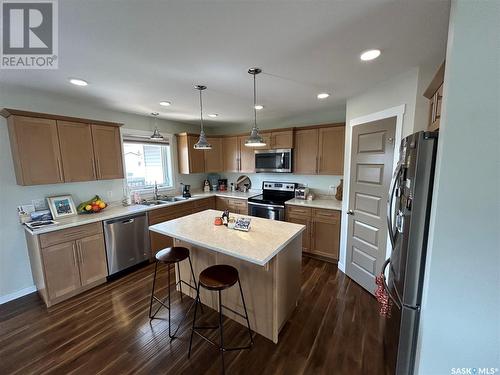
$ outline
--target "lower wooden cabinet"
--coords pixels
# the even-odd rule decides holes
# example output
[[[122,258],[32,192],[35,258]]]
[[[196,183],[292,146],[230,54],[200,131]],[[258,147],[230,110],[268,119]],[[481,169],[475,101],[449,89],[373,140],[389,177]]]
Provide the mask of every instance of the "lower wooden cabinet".
[[[232,213],[244,215],[248,215],[248,208],[247,201],[243,199],[233,198],[220,197],[216,197],[216,210],[222,211],[227,210]]]
[[[216,204],[215,197],[207,197],[207,198],[191,201],[184,202],[174,205],[160,208],[153,210],[148,213],[148,221],[149,225],[157,224],[166,221],[171,220],[208,209],[215,209]],[[151,231],[149,232],[150,238],[151,252],[152,250],[151,258],[154,258],[157,252],[164,248],[173,246],[173,238]]]
[[[108,273],[107,270],[107,262],[104,242],[101,233],[96,235],[90,236],[76,241],[76,246],[78,254],[80,278],[82,286],[88,285],[96,282],[106,277]]]
[[[38,290],[45,303],[49,306],[62,301],[95,286],[105,282],[108,275],[104,239],[101,222],[99,222],[37,235],[26,234],[33,276]]]
[[[286,209],[286,221],[304,225],[306,226],[306,230],[303,234],[303,251],[307,253],[318,255],[331,260],[337,262],[339,257],[340,225],[340,212],[335,210],[323,209],[314,209],[307,207],[293,206],[289,205]]]

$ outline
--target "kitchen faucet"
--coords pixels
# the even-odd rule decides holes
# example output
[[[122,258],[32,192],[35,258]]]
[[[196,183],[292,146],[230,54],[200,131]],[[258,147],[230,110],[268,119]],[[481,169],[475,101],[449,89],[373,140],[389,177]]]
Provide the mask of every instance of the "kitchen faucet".
[[[154,193],[153,198],[154,200],[158,200],[158,186],[156,181],[155,179],[154,186]]]

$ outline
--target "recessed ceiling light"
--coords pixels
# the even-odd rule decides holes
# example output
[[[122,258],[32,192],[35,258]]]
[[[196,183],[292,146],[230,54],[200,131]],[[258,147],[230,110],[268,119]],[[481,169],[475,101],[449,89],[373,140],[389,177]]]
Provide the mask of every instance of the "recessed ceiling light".
[[[75,78],[70,78],[69,81],[71,83],[74,85],[81,86],[87,86],[88,84],[88,82],[84,80]]]
[[[162,106],[170,106],[171,104],[171,102],[169,101],[161,101],[159,104]]]
[[[381,52],[381,51],[377,49],[372,49],[374,50],[368,50],[364,52],[360,55],[360,59],[364,61],[369,61],[375,59],[380,56]]]
[[[260,110],[264,108],[264,106],[262,105],[256,105],[253,107],[257,110]]]
[[[212,118],[214,118],[218,116],[219,115],[215,113],[213,114],[209,114],[208,116]]]
[[[317,98],[320,99],[324,99],[329,97],[331,95],[327,93],[321,93],[317,95]]]

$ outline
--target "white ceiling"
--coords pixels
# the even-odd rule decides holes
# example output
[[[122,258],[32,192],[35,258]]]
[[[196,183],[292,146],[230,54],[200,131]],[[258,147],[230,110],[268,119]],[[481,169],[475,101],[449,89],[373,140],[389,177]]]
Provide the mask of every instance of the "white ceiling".
[[[85,100],[99,101],[110,108],[141,114],[159,111],[162,118],[196,123],[199,117],[198,99],[194,84],[204,84],[209,87],[204,93],[205,113],[220,113],[216,120],[207,119],[209,125],[250,122],[252,118],[252,80],[246,69],[252,66],[262,67],[264,73],[257,77],[258,99],[266,108],[257,114],[260,121],[273,122],[314,113],[314,118],[328,123],[333,110],[343,110],[347,98],[363,91],[377,83],[444,53],[448,21],[449,1],[379,1],[251,1],[209,0],[201,1],[59,0],[59,70],[0,71],[0,82],[54,92]],[[375,62],[360,62],[360,52],[373,48],[382,49],[382,55]],[[78,77],[89,81],[89,86],[82,88],[67,83],[67,77]],[[320,101],[316,98],[317,93],[326,91],[332,94],[330,98]],[[161,107],[158,103],[163,100],[172,101],[172,107]]]

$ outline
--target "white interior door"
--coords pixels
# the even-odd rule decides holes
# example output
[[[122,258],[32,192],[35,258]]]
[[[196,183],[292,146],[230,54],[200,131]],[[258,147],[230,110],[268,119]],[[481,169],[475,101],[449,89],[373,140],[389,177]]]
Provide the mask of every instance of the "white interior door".
[[[375,277],[381,270],[382,265],[386,257],[387,235],[386,212],[387,199],[392,172],[395,141],[396,117],[388,118],[354,126],[352,132],[351,164],[350,171],[347,244],[346,261],[346,274],[368,291],[373,294],[375,289]]]

